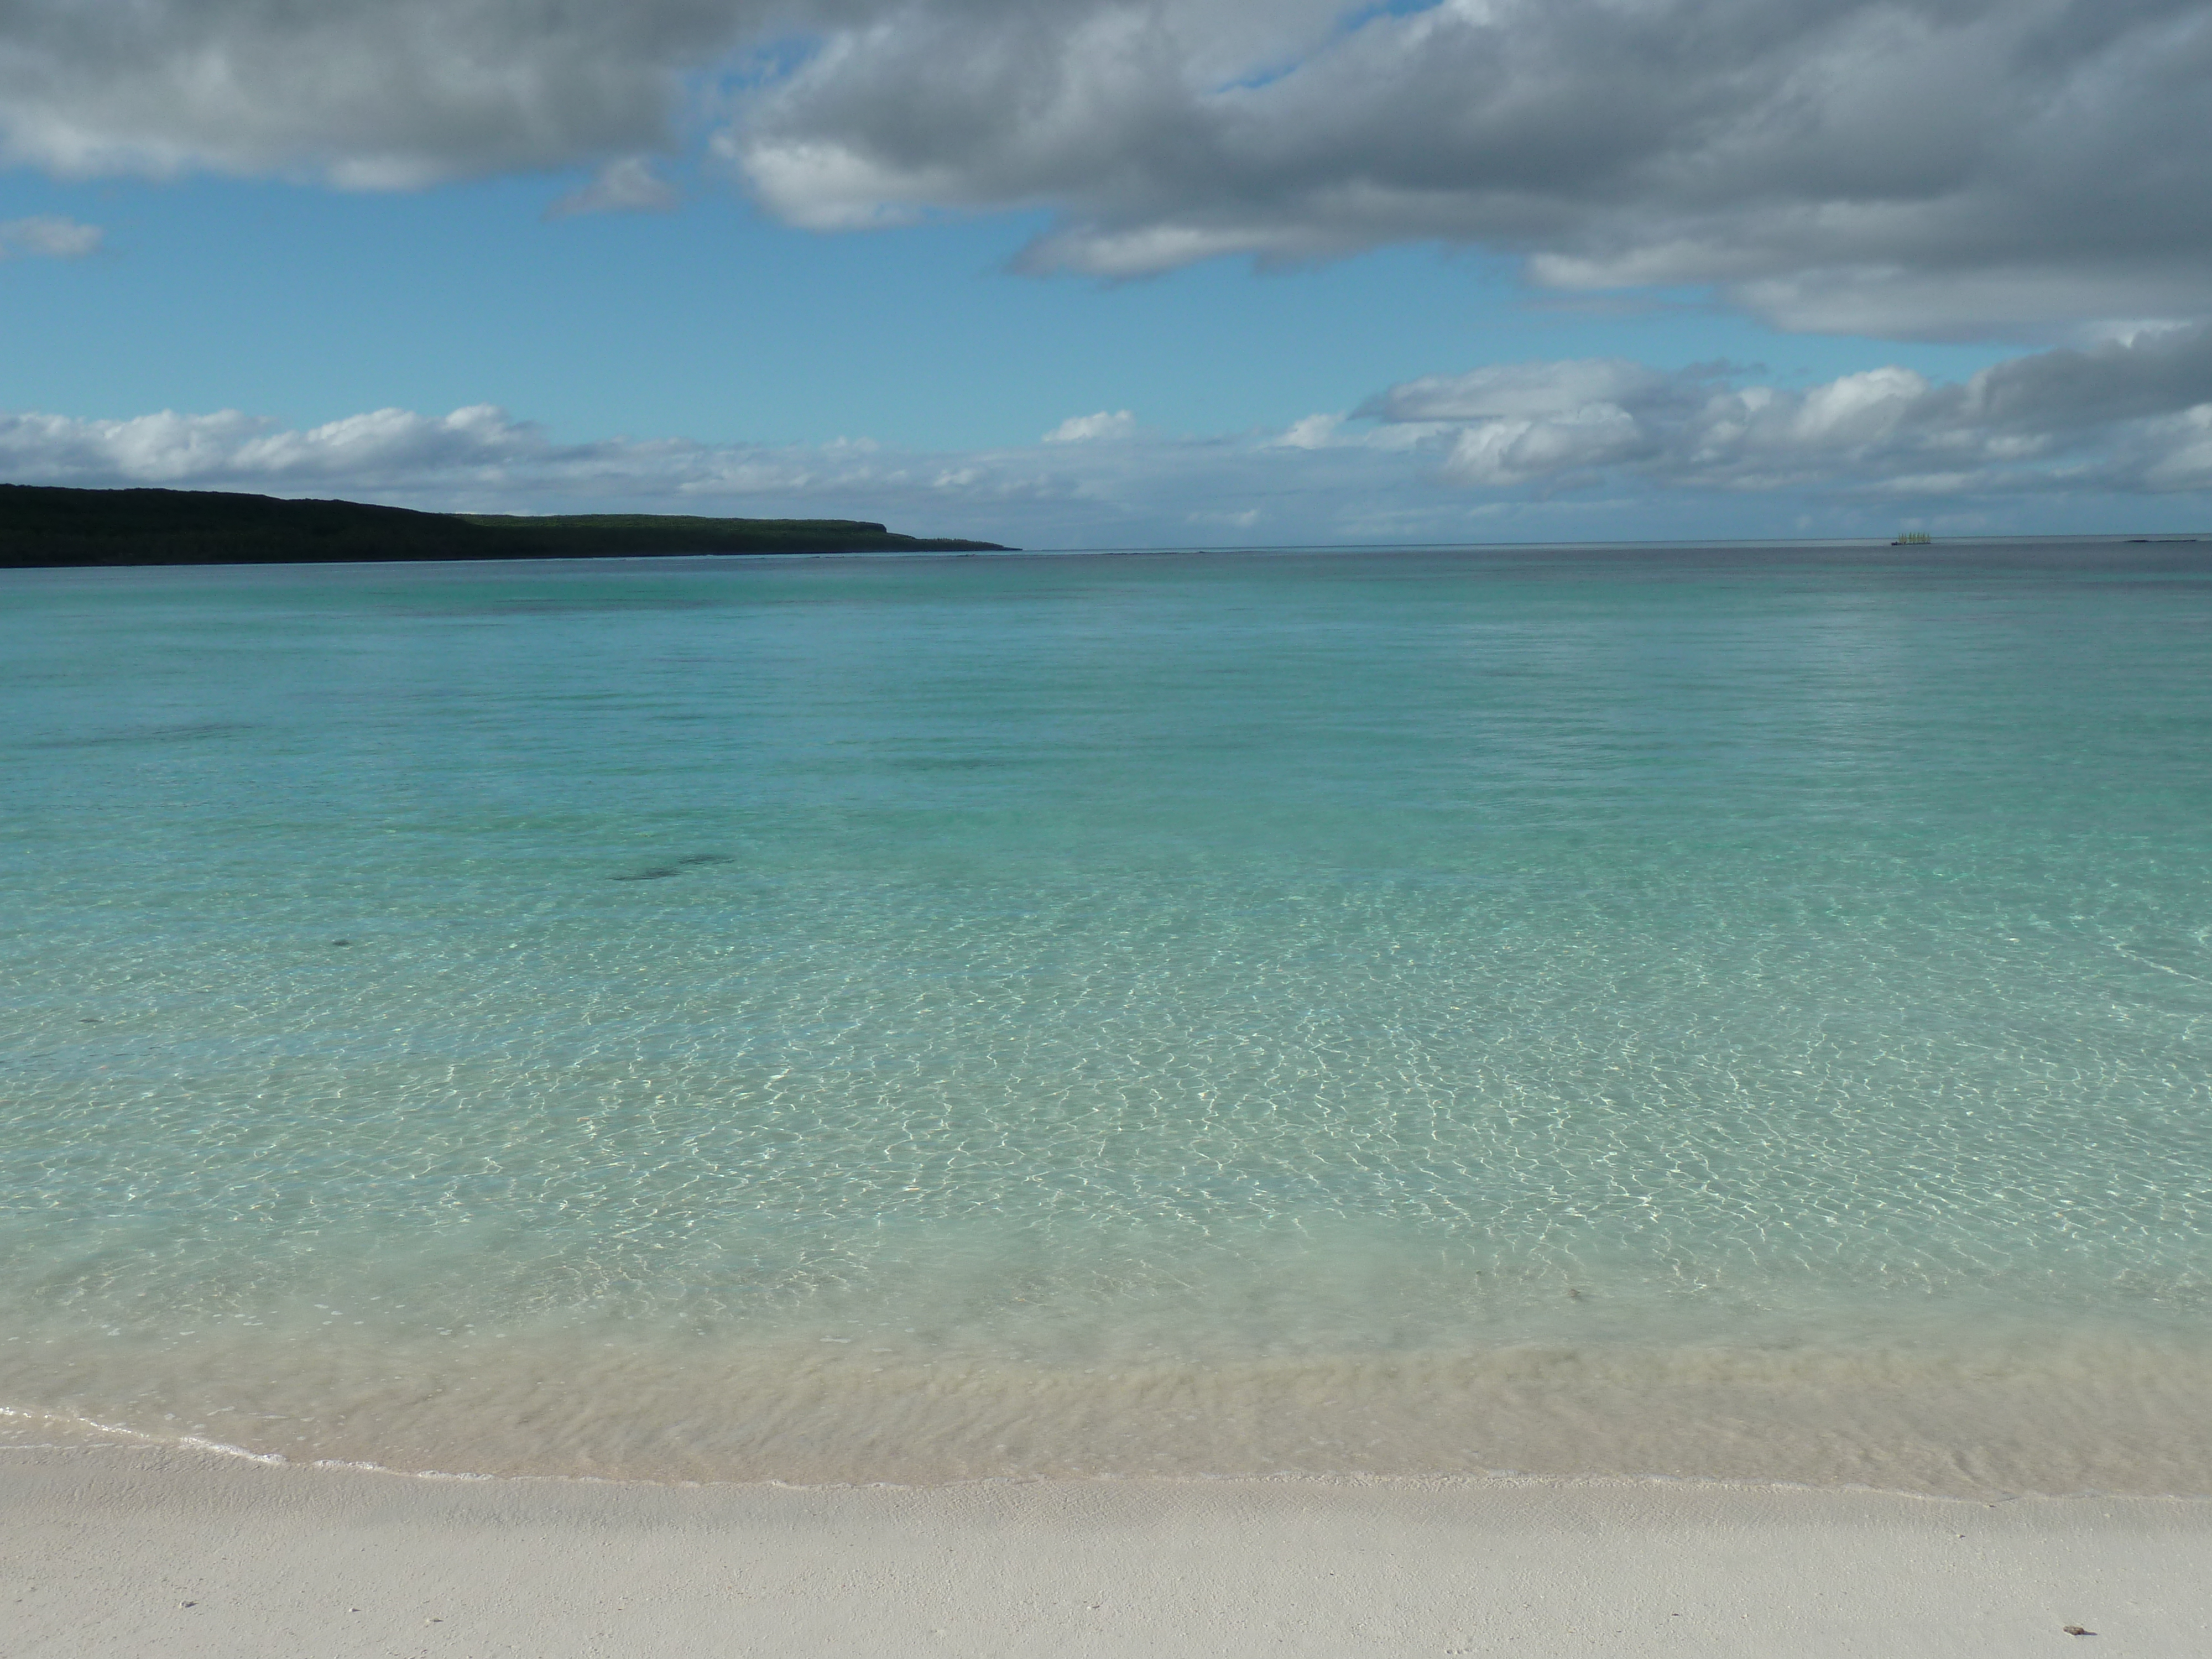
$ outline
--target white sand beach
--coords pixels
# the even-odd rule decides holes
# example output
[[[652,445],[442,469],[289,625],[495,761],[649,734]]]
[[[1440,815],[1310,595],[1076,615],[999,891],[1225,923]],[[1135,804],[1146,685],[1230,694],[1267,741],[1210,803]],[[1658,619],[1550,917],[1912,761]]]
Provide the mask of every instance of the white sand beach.
[[[260,1465],[216,1454],[47,1435],[0,1450],[0,1650],[21,1659],[451,1656],[1000,1655],[1566,1655],[2191,1656],[2212,1651],[2212,1501],[2087,1498],[1984,1502],[1802,1488],[1606,1481],[1272,1480],[986,1483],[929,1487],[824,1488],[426,1479],[346,1469]]]

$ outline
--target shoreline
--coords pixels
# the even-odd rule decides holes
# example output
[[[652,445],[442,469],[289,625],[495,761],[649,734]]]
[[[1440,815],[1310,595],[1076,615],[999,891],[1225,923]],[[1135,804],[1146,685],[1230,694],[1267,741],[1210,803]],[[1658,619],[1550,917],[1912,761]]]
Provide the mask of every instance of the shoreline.
[[[566,1341],[542,1347],[501,1337],[422,1351],[332,1334],[312,1354],[274,1337],[198,1355],[112,1343],[109,1352],[21,1343],[0,1371],[0,1450],[28,1437],[207,1449],[271,1464],[489,1478],[560,1477],[672,1485],[769,1483],[804,1488],[1014,1480],[1270,1478],[1671,1480],[1984,1499],[2107,1493],[2147,1498],[2212,1498],[2212,1359],[2199,1350],[2078,1329],[2068,1337],[1945,1352],[1911,1348],[1525,1344],[1485,1351],[1321,1355],[1239,1361],[1152,1360],[1087,1367],[891,1352],[845,1339],[701,1346],[680,1354]]]
[[[907,1653],[1166,1655],[1410,1653],[2005,1655],[2066,1647],[2069,1623],[2096,1632],[2099,1655],[2184,1655],[2212,1643],[2212,1500],[2087,1498],[1979,1501],[1865,1492],[1663,1480],[1296,1477],[982,1481],[932,1486],[669,1486],[583,1480],[443,1479],[251,1462],[209,1452],[54,1441],[0,1451],[0,1523],[9,1535],[0,1644],[14,1655],[436,1656]]]

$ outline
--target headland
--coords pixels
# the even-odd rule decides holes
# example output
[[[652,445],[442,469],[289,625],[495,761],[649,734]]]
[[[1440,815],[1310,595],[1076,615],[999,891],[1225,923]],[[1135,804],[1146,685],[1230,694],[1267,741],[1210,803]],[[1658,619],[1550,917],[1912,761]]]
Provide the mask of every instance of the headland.
[[[0,568],[27,568],[523,560],[655,556],[1008,550],[985,541],[902,536],[877,522],[841,520],[780,520],[640,514],[527,516],[445,514],[337,500],[289,500],[251,494],[158,489],[99,489],[0,483]]]

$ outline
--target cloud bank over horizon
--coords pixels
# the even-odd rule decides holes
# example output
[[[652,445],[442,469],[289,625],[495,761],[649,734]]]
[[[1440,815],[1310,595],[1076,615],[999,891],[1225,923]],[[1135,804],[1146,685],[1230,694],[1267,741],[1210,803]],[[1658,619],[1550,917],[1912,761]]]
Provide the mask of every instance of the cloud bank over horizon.
[[[1415,7],[1193,0],[408,0],[367,9],[328,0],[149,0],[124,10],[0,0],[0,159],[73,178],[204,169],[398,189],[484,174],[595,168],[556,212],[669,207],[676,197],[647,158],[702,152],[787,222],[823,230],[890,226],[936,214],[1045,210],[1051,222],[1019,258],[1024,270],[1136,277],[1224,255],[1295,262],[1414,240],[1474,246],[1521,258],[1533,282],[1562,290],[1705,288],[1782,328],[1899,337],[2062,337],[2087,322],[2203,319],[2212,307],[2212,3],[2179,0],[1450,0]]]
[[[2024,532],[2043,527],[2039,507],[2062,496],[2147,504],[2212,488],[2212,326],[2193,325],[2008,359],[1961,382],[1940,382],[1890,366],[1795,389],[1764,384],[1720,363],[1668,372],[1620,358],[1523,362],[1423,377],[1383,389],[1351,412],[1316,414],[1279,430],[1194,438],[1150,432],[1127,410],[1073,416],[1030,446],[942,453],[889,449],[864,440],[805,446],[622,439],[568,444],[490,404],[434,416],[390,408],[298,430],[238,411],[94,420],[41,414],[0,415],[0,471],[16,483],[245,489],[296,496],[338,494],[421,507],[499,511],[632,509],[714,514],[879,517],[907,529],[1056,546],[1480,539],[1504,527],[1572,537],[1611,522],[1627,537],[1667,497],[1754,533],[1786,534],[1820,525],[1937,522]],[[1803,500],[1828,510],[1813,521],[1789,516]]]

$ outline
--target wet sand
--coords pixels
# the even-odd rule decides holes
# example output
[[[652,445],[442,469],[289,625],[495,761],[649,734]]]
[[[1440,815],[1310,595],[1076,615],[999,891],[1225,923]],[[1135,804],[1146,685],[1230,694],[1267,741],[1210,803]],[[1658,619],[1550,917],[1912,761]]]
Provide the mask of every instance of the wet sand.
[[[352,1659],[352,1656],[1033,1655],[2190,1655],[2212,1651],[2212,1501],[2087,1498],[1972,1501],[1838,1490],[1670,1482],[1335,1479],[988,1482],[934,1486],[784,1487],[417,1478],[327,1468],[262,1465],[212,1453],[56,1435],[0,1449],[0,1650],[14,1656]]]

